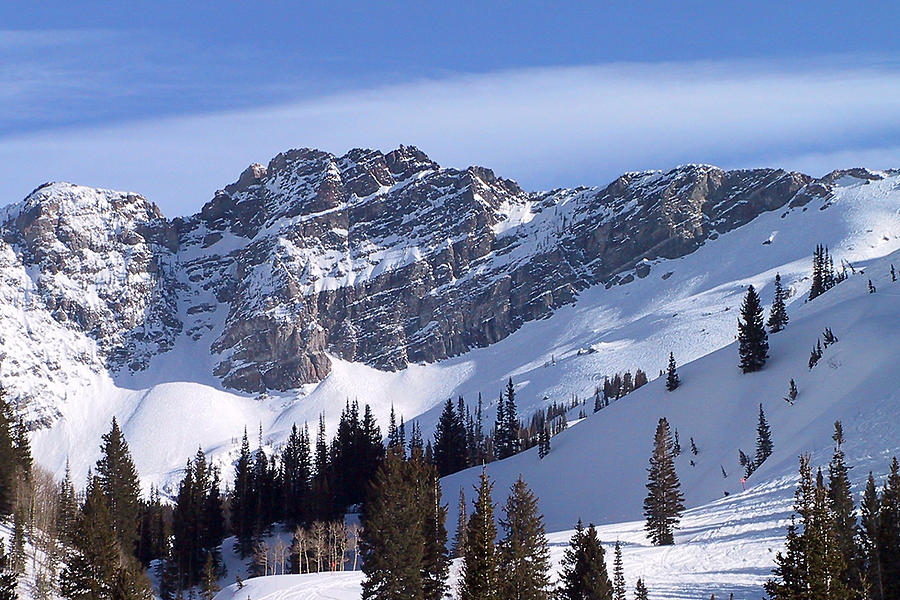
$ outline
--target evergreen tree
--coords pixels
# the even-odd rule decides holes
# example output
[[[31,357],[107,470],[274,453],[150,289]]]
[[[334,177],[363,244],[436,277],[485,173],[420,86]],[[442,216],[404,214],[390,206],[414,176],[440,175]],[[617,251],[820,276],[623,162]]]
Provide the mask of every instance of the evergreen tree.
[[[764,589],[771,600],[807,600],[805,577],[806,566],[803,550],[804,544],[797,528],[794,515],[792,515],[787,531],[785,549],[777,553],[775,559],[776,566],[773,570],[774,577],[764,584]]]
[[[397,452],[389,452],[378,470],[370,488],[362,520],[363,528],[360,540],[360,548],[365,578],[362,585],[362,596],[364,600],[423,600],[423,564],[425,552],[425,543],[423,533],[423,512],[415,500],[409,466]]]
[[[446,526],[447,507],[441,504],[441,489],[436,468],[431,464],[418,459],[409,463],[415,476],[416,494],[422,515],[422,535],[424,542],[424,550],[422,562],[422,584],[424,600],[441,600],[448,590],[447,579],[449,572],[450,556],[446,546],[448,540]]]
[[[674,358],[674,354],[670,351],[666,380],[666,389],[669,391],[674,391],[680,384],[680,380],[676,370],[676,363]]]
[[[59,486],[58,499],[57,520],[56,524],[59,537],[62,542],[67,544],[72,543],[78,511],[78,505],[73,484],[71,478],[69,464],[67,459],[64,477]]]
[[[846,587],[851,590],[861,590],[863,586],[863,572],[861,552],[857,543],[857,521],[849,477],[849,469],[846,464],[843,449],[843,434],[841,421],[835,421],[833,439],[835,443],[834,453],[828,469],[829,473],[828,495],[833,522],[836,549],[842,556],[846,569],[841,578]]]
[[[785,301],[786,295],[781,283],[780,273],[776,273],[774,287],[774,297],[768,318],[767,325],[772,333],[776,333],[784,329],[789,319],[786,310]]]
[[[647,487],[648,494],[644,501],[644,514],[647,519],[645,527],[654,546],[674,544],[674,532],[684,508],[684,500],[675,468],[673,444],[669,426],[666,418],[660,418],[654,438],[654,448],[649,462]]]
[[[466,437],[465,427],[461,416],[455,409],[452,401],[448,399],[445,404],[435,430],[433,448],[435,465],[441,477],[460,471],[466,467],[467,460]]]
[[[464,554],[466,543],[466,532],[468,520],[467,515],[467,508],[464,489],[460,486],[457,520],[457,528],[454,542],[453,553],[454,557],[461,558]]]
[[[284,516],[288,524],[292,528],[306,520],[309,501],[311,471],[310,456],[310,446],[307,427],[300,431],[294,423],[281,456],[281,474]]]
[[[756,454],[754,464],[754,470],[760,466],[773,452],[773,444],[771,438],[771,432],[763,410],[762,403],[759,406],[759,415],[757,431]]]
[[[744,374],[762,369],[768,357],[768,345],[767,336],[763,323],[763,315],[759,297],[752,285],[750,285],[741,308],[741,317],[738,322],[738,332],[740,362],[740,366]]]
[[[647,589],[641,578],[639,578],[636,583],[635,590],[635,600],[648,600],[649,598]]]
[[[539,511],[535,495],[520,476],[511,488],[510,494],[504,507],[504,517],[499,520],[505,535],[498,548],[498,563],[502,578],[502,598],[512,600],[547,600],[549,596],[549,583],[550,555],[547,543],[543,517]]]
[[[617,539],[614,549],[613,587],[613,600],[626,600],[626,585],[624,575],[624,570],[621,547]]]
[[[492,484],[483,469],[480,479],[480,483],[473,513],[467,526],[465,551],[463,557],[459,588],[459,600],[497,600],[501,598],[499,591],[499,576],[495,542],[497,533],[494,521],[494,506],[491,499]]]
[[[98,477],[93,477],[89,483],[84,504],[78,516],[73,543],[67,555],[66,566],[61,575],[60,584],[62,594],[67,598],[74,600],[102,600],[111,599],[118,566],[119,542],[114,531],[112,518]]]
[[[242,440],[239,455],[234,468],[234,486],[230,505],[232,529],[237,538],[237,547],[241,556],[245,557],[252,552],[255,520],[255,499],[252,486],[252,460],[246,428]]]
[[[825,267],[824,260],[824,249],[821,245],[817,245],[816,249],[813,256],[812,275],[812,281],[808,299],[813,300],[825,291],[824,279],[825,275],[824,271]]]
[[[900,467],[895,456],[891,464],[890,470],[881,495],[881,503],[878,533],[883,595],[885,600],[890,600],[900,598]]]
[[[557,595],[560,600],[612,600],[612,585],[609,579],[604,557],[604,551],[593,524],[585,531],[580,520],[562,558]]]
[[[127,444],[115,418],[113,418],[111,430],[102,436],[101,451],[102,455],[96,465],[98,482],[106,501],[112,523],[112,528],[124,551],[133,554],[136,549],[140,509],[140,486],[137,471]]]
[[[218,584],[218,573],[217,566],[212,554],[208,554],[203,570],[202,589],[202,598],[205,600],[212,600],[216,594],[221,589]]]
[[[867,483],[861,505],[860,532],[861,550],[864,558],[865,576],[872,600],[883,600],[881,557],[879,545],[880,537],[879,531],[880,527],[881,509],[880,500],[871,471],[868,476]]]
[[[17,588],[18,582],[18,575],[10,563],[10,559],[6,552],[5,548],[6,544],[4,539],[0,538],[0,600],[18,600]]]
[[[14,509],[16,497],[17,475],[17,468],[11,420],[11,405],[7,402],[5,391],[0,387],[0,517],[5,517],[11,515]]]
[[[504,459],[517,453],[519,449],[519,424],[515,399],[515,389],[511,377],[508,381],[505,396],[501,396],[498,405],[497,421],[495,428],[495,451],[497,459]]]

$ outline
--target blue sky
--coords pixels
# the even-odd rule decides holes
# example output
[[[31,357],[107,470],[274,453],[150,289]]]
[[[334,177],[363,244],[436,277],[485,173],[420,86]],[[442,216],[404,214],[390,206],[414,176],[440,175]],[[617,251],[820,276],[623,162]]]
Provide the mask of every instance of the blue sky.
[[[820,173],[842,166],[900,167],[900,5],[896,3],[806,3],[659,2],[555,3],[535,2],[455,3],[225,2],[11,2],[0,4],[0,182],[0,203],[15,202],[44,180],[58,179],[143,192],[171,215],[192,213],[251,162],[263,162],[287,147],[316,146],[339,153],[357,145],[388,149],[400,143],[415,144],[447,166],[484,164],[532,189],[606,182],[623,170],[670,167],[683,162],[711,162],[727,167],[774,165]]]

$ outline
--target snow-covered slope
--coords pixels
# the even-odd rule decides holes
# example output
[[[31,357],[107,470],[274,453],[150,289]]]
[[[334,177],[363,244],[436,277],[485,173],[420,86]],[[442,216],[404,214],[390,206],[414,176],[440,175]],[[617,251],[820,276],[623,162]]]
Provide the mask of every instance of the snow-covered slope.
[[[835,420],[843,422],[847,458],[858,495],[868,471],[884,476],[891,456],[900,454],[900,330],[900,283],[889,280],[890,263],[900,264],[900,251],[883,258],[857,262],[858,273],[814,301],[792,304],[788,329],[770,337],[770,360],[760,373],[740,374],[735,343],[680,367],[681,387],[669,393],[658,379],[554,437],[550,454],[541,460],[534,449],[503,461],[489,464],[486,469],[495,482],[495,501],[501,505],[510,484],[521,474],[536,492],[549,529],[554,563],[558,563],[577,518],[600,524],[599,533],[609,550],[617,538],[623,543],[626,578],[630,589],[638,577],[645,579],[653,598],[707,598],[712,594],[744,600],[760,598],[762,584],[770,575],[775,552],[781,547],[791,508],[798,454],[811,453],[814,466],[826,464],[832,452],[831,434]],[[653,432],[658,418],[664,416],[678,429],[684,452],[676,461],[688,507],[673,547],[652,548],[644,535],[641,508]],[[359,572],[262,578],[246,581],[244,589],[228,588],[218,596],[219,600],[243,599],[248,593],[257,600],[331,598],[354,600],[359,597]],[[762,403],[773,433],[774,453],[742,486],[738,450],[753,451],[758,407]],[[470,496],[480,469],[475,468],[443,479],[443,490],[451,510],[447,525],[455,524],[456,497],[461,486]],[[840,340],[827,348],[817,367],[808,370],[809,352],[827,326]],[[784,400],[790,378],[795,379],[800,393],[793,405]],[[688,438],[693,437],[700,452],[694,457],[688,450]],[[868,294],[868,279],[878,288],[876,294]]]
[[[837,262],[843,259],[855,264],[887,255],[900,247],[900,174],[859,172],[831,181],[832,191],[803,205],[763,213],[745,225],[707,240],[699,249],[679,259],[653,259],[609,282],[583,290],[575,302],[557,309],[550,316],[527,323],[497,343],[455,357],[390,372],[330,355],[331,371],[323,381],[286,392],[240,393],[225,388],[213,372],[218,359],[210,350],[226,316],[226,307],[216,304],[214,289],[192,288],[198,295],[178,300],[177,318],[185,324],[201,315],[203,319],[173,338],[170,351],[155,355],[144,370],[107,371],[97,341],[62,325],[38,305],[36,280],[7,243],[0,248],[8,261],[1,284],[4,359],[0,367],[5,382],[17,381],[35,391],[36,409],[49,426],[34,432],[34,449],[39,462],[60,474],[68,457],[74,473],[84,473],[96,459],[99,439],[115,415],[123,425],[145,484],[170,482],[199,445],[230,473],[230,461],[245,425],[252,434],[262,425],[266,442],[277,447],[293,423],[314,422],[322,411],[332,423],[348,398],[371,404],[383,427],[392,404],[408,419],[418,416],[428,435],[442,400],[462,394],[471,403],[482,392],[489,411],[506,378],[512,376],[518,386],[520,413],[524,415],[548,402],[590,396],[605,374],[640,367],[653,377],[672,350],[681,365],[732,342],[736,311],[746,285],[753,282],[769,302],[773,276],[778,270],[793,293],[791,305],[805,298],[812,250],[818,242],[828,244]],[[526,229],[543,216],[509,209],[510,218]],[[143,252],[169,257],[163,230]],[[154,231],[152,210],[147,224],[118,224],[119,235],[130,239],[129,227]],[[165,295],[151,296],[147,306],[168,302]],[[705,498],[716,497],[722,490],[713,488]],[[141,284],[140,290],[153,290],[160,286]],[[177,260],[198,260],[187,253]],[[191,309],[208,305],[206,312]],[[123,285],[133,280],[120,276]]]

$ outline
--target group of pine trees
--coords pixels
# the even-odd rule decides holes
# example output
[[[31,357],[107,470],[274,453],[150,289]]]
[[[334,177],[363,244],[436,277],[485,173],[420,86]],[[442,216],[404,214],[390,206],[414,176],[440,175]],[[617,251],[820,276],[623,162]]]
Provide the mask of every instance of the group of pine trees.
[[[606,375],[602,387],[598,386],[595,390],[595,394],[594,413],[609,405],[611,401],[615,401],[648,383],[648,378],[645,372],[638,368],[633,375],[628,369],[623,374],[617,373],[611,378]]]
[[[814,251],[813,258],[811,285],[808,299],[812,300],[827,291],[846,278],[846,269],[842,268],[840,272],[836,271],[834,266],[833,257],[829,255],[829,247],[819,244]]]
[[[13,598],[17,597],[15,592],[19,577],[24,571],[25,560],[24,549],[27,524],[33,520],[35,491],[33,467],[30,446],[24,419],[19,415],[0,388],[0,518],[12,518],[13,532],[10,554],[5,553],[6,540],[0,539],[0,598],[6,597]]]
[[[827,478],[819,468],[814,475],[808,454],[800,457],[800,481],[795,495],[794,514],[788,528],[785,549],[777,554],[773,578],[767,582],[765,589],[771,600],[808,600],[822,598],[836,600],[892,600],[900,597],[900,467],[895,457],[892,461],[889,474],[880,493],[870,472],[859,513],[854,504],[849,475],[850,467],[846,464],[843,448],[843,430],[840,422],[835,422],[833,439],[835,443],[833,456],[827,470]]]

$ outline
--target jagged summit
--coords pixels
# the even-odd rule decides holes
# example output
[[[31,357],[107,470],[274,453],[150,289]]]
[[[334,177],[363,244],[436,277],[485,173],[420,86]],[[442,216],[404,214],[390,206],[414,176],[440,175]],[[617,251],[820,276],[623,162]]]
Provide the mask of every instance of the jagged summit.
[[[671,170],[626,173],[607,186],[528,192],[484,167],[442,168],[416,147],[402,146],[390,152],[355,148],[342,156],[307,148],[284,151],[264,165],[252,164],[193,216],[168,220],[143,196],[60,183],[48,184],[2,212],[2,275],[29,291],[23,298],[10,283],[9,305],[29,316],[25,332],[38,320],[71,341],[60,346],[65,357],[100,371],[140,373],[178,344],[187,344],[204,358],[197,368],[226,388],[255,393],[288,390],[324,379],[330,371],[333,357],[390,370],[451,357],[498,342],[529,321],[547,317],[591,286],[622,284],[647,274],[651,260],[684,256],[708,240],[739,227],[765,212],[827,196],[840,177],[818,179],[773,168],[727,171],[708,165],[684,165]],[[4,380],[12,381],[41,361],[37,357],[5,366]],[[845,175],[867,179],[877,175],[853,171]]]

